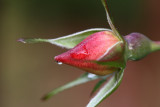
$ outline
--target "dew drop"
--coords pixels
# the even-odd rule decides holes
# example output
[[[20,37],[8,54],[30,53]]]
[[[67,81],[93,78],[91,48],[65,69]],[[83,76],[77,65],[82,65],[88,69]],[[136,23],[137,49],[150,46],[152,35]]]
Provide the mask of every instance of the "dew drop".
[[[60,62],[57,62],[58,65],[62,65],[64,63]]]

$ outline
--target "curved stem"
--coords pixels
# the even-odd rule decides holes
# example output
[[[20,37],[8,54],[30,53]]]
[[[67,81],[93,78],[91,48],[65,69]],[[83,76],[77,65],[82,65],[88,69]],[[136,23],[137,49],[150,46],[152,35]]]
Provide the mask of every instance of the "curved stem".
[[[153,41],[151,45],[151,49],[153,53],[154,52],[160,50],[160,41]]]

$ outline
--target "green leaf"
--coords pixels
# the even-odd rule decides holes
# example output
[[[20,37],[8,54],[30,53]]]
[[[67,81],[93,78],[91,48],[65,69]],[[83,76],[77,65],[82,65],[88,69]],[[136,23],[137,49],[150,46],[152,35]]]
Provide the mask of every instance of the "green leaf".
[[[102,79],[98,81],[98,82],[94,87],[91,93],[92,96],[100,87],[106,80],[107,79]]]
[[[106,0],[101,0],[102,3],[105,9],[108,22],[112,30],[118,38],[124,42],[125,42],[124,38],[121,36],[115,27],[110,17],[108,6]]]
[[[87,107],[95,107],[102,101],[115,91],[117,89],[121,82],[123,77],[124,69],[123,69],[120,71],[115,73],[111,79],[110,78],[109,82],[106,83],[100,90],[97,94],[98,95],[94,95],[96,96],[92,98],[88,104]]]
[[[70,49],[74,47],[78,44],[84,39],[90,35],[97,32],[102,31],[111,31],[110,29],[100,28],[91,28],[93,29],[89,29],[75,33],[65,36],[54,39],[20,39],[17,41],[24,43],[34,43],[47,42],[64,48]]]

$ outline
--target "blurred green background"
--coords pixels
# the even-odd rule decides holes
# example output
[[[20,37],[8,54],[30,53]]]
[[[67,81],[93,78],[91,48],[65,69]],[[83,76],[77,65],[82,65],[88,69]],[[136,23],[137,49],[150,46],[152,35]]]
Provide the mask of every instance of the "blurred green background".
[[[83,71],[63,64],[61,66],[55,63],[53,57],[67,50],[46,43],[36,44],[22,44],[15,41],[19,38],[54,38],[90,28],[109,28],[103,7],[100,0],[0,0],[0,21],[1,25],[0,38],[1,57],[0,82],[0,107],[84,107],[90,99],[90,93],[96,81],[81,85],[63,92],[55,96],[51,99],[45,102],[41,101],[42,96],[53,89],[66,83],[74,79],[84,72]],[[100,104],[99,107],[160,107],[160,77],[160,65],[159,67],[160,59],[160,52],[156,52],[137,62],[129,62],[125,71],[124,78],[118,90],[107,99]],[[126,35],[132,32],[140,32],[146,35],[153,40],[160,40],[160,0],[109,0],[109,6],[116,26],[122,35]]]

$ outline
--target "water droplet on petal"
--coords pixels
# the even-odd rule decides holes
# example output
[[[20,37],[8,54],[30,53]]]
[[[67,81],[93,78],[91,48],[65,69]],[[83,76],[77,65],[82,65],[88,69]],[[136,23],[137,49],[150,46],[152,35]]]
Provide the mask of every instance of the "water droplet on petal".
[[[59,61],[57,61],[55,62],[59,65],[62,65],[63,63]]]
[[[60,62],[56,62],[59,64],[57,65],[62,65],[64,63]]]

